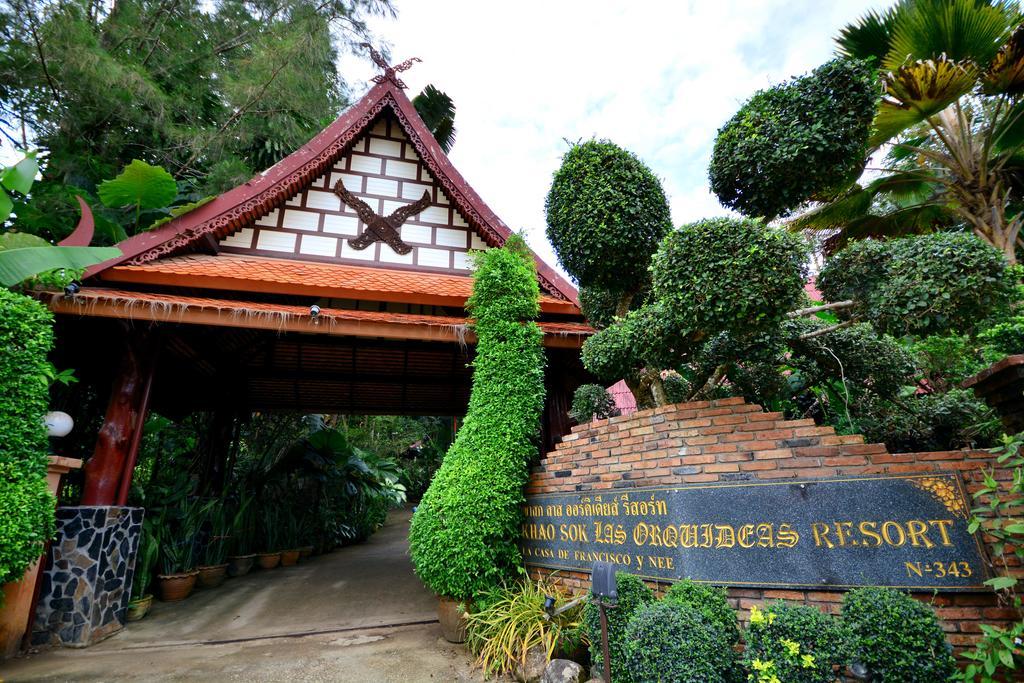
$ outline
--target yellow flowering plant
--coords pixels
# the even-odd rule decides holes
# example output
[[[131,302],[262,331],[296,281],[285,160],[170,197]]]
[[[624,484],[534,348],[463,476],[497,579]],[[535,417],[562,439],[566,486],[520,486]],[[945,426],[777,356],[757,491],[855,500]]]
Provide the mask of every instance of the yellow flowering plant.
[[[833,618],[814,608],[778,602],[763,608],[751,607],[749,626],[745,634],[747,645],[744,658],[748,682],[756,683],[834,683],[836,668],[845,662],[844,641],[840,627]]]

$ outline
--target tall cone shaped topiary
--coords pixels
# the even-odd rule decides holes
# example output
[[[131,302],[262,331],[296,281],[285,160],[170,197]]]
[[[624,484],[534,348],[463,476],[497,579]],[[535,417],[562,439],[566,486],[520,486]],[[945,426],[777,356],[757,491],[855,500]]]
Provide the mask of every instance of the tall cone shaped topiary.
[[[477,256],[473,293],[467,304],[478,339],[469,408],[463,425],[424,496],[412,520],[410,535],[411,556],[419,578],[439,596],[465,600],[499,583],[522,563],[517,543],[529,463],[538,454],[537,440],[544,400],[544,362],[541,332],[534,320],[539,312],[539,291],[533,259],[520,236],[512,236],[503,248],[487,250]]]

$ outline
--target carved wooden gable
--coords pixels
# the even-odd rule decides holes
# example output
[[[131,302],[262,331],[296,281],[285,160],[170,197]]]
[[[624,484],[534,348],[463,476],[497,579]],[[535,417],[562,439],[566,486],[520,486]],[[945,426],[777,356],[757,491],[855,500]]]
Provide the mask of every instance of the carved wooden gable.
[[[330,169],[280,207],[219,241],[223,251],[313,261],[341,262],[354,264],[467,273],[470,269],[468,251],[486,249],[487,245],[454,207],[413,147],[394,116],[387,111]],[[350,193],[367,204],[379,216],[387,216],[399,208],[413,203],[428,193],[431,203],[425,210],[403,221],[399,230],[401,240],[413,249],[402,255],[382,241],[374,241],[361,250],[352,244],[367,231],[367,226],[354,209],[344,203],[334,189],[339,179]]]

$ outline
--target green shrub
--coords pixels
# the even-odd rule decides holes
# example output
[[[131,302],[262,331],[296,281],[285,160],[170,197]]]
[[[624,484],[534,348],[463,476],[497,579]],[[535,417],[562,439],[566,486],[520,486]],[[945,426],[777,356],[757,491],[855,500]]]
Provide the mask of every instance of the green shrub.
[[[463,425],[415,513],[410,530],[410,550],[418,577],[436,594],[465,600],[499,584],[522,565],[517,543],[529,463],[538,455],[537,440],[544,400],[544,360],[541,331],[533,319],[539,314],[539,290],[533,261],[522,239],[513,235],[504,247],[479,254],[472,295],[467,303],[478,339],[469,408]]]
[[[673,584],[666,593],[663,601],[692,607],[701,613],[704,618],[717,627],[730,645],[738,643],[740,635],[736,612],[728,603],[725,589],[705,584],[696,583],[688,579]]]
[[[562,164],[555,174],[546,202],[547,235],[562,265],[583,287],[595,287],[613,292],[635,290],[646,278],[648,262],[662,238],[671,228],[671,217],[665,194],[656,176],[633,154],[608,141],[591,140],[574,146],[564,155]]]
[[[856,241],[827,260],[815,283],[828,301],[855,300],[856,306],[840,311],[841,316],[856,315],[862,319],[871,321],[879,331],[897,336],[908,334],[923,335],[972,331],[983,321],[1006,310],[1015,294],[1013,273],[998,250],[969,233],[946,232],[881,241],[869,240]]]
[[[641,608],[634,614],[627,627],[621,675],[613,668],[616,679],[636,683],[689,683],[699,681],[703,683],[725,683],[731,676],[730,644],[717,624],[709,620],[696,608],[679,602],[661,601]]]
[[[979,334],[979,340],[991,346],[993,351],[1001,355],[1010,355],[1024,353],[1024,316],[1017,315],[998,323]]]
[[[957,671],[951,647],[947,641],[935,613],[926,605],[903,593],[883,588],[862,588],[847,593],[843,600],[842,621],[848,635],[848,649],[851,660],[866,665],[874,681],[881,683],[929,683],[946,680]]]
[[[543,648],[549,660],[554,657],[559,648],[578,646],[583,607],[580,603],[550,619],[544,606],[547,596],[555,597],[555,610],[562,608],[573,598],[550,581],[525,579],[510,586],[493,589],[480,596],[467,616],[467,644],[477,657],[477,664],[489,675],[507,673],[514,670],[517,663],[523,663],[529,650],[538,646]]]
[[[616,572],[616,578],[618,601],[614,609],[606,609],[609,639],[609,654],[611,658],[613,682],[618,683],[629,680],[622,675],[627,639],[627,628],[632,617],[639,610],[655,601],[654,595],[641,579],[631,574]],[[590,646],[592,664],[599,668],[603,666],[602,646],[599,609],[591,599],[584,610],[584,624]]]
[[[604,419],[617,414],[617,409],[613,398],[604,386],[597,384],[587,384],[579,386],[574,393],[572,404],[569,413],[570,417],[580,425],[596,419]]]
[[[836,677],[834,668],[845,664],[846,660],[842,629],[835,619],[813,607],[788,604],[780,601],[769,605],[762,611],[756,607],[751,609],[750,625],[745,634],[746,649],[744,653],[744,662],[751,680],[760,683],[783,681],[787,683],[834,683]]]
[[[711,188],[723,205],[753,217],[773,218],[786,215],[808,200],[825,200],[855,181],[863,169],[867,156],[867,142],[878,96],[878,86],[872,70],[862,61],[837,59],[826,63],[809,74],[755,93],[718,132],[709,169]]]
[[[53,534],[55,501],[49,492],[46,480],[48,441],[43,419],[48,403],[48,378],[52,369],[46,357],[53,344],[52,316],[41,303],[22,295],[0,288],[0,583],[19,579],[24,571],[42,552],[45,542]]]

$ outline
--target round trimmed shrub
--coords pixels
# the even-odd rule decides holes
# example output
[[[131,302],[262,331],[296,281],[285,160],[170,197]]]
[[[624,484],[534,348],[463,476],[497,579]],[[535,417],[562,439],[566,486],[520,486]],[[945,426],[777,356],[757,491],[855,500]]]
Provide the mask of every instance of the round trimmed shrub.
[[[951,647],[933,610],[926,605],[901,592],[883,588],[863,588],[848,592],[843,600],[842,620],[848,635],[848,645],[851,661],[860,662],[867,666],[874,681],[881,683],[930,683],[934,681],[945,681],[957,671]]]
[[[597,287],[613,292],[636,290],[645,281],[648,262],[662,238],[672,228],[669,207],[661,184],[648,167],[633,154],[608,141],[591,140],[574,146],[563,157],[562,165],[555,174],[546,202],[547,235],[563,267],[584,287]]]
[[[639,610],[655,601],[655,596],[642,580],[635,576],[624,572],[616,572],[616,578],[618,601],[615,608],[606,610],[609,638],[609,655],[611,659],[613,683],[623,683],[629,679],[624,677],[625,647],[628,641],[627,630],[631,619]],[[590,644],[591,662],[595,667],[603,668],[603,660],[599,608],[592,600],[588,600],[584,612],[584,625]]]
[[[730,645],[738,643],[740,635],[736,613],[728,603],[724,588],[694,582],[687,579],[672,585],[666,593],[662,601],[688,606],[693,608],[700,612],[705,619],[717,627]]]
[[[576,389],[569,414],[572,419],[580,425],[596,419],[603,419],[613,416],[618,412],[613,398],[606,388],[598,384],[585,384]]]
[[[867,142],[880,92],[874,72],[864,61],[836,58],[808,74],[758,92],[717,132],[709,172],[711,188],[723,205],[749,216],[770,219],[787,215],[808,200],[828,200],[853,183],[863,170],[867,157]]]
[[[616,678],[631,683],[690,683],[698,681],[705,683],[726,683],[731,675],[731,658],[727,656],[732,647],[717,624],[710,621],[695,607],[676,602],[662,601],[643,607],[635,613],[627,626],[624,653],[623,675]]]
[[[751,219],[714,218],[686,225],[668,235],[653,258],[651,269],[654,296],[673,321],[677,333],[665,340],[666,344],[679,345],[679,335],[690,335],[697,341],[707,341],[717,334],[727,332],[737,337],[747,337],[775,327],[802,300],[806,271],[807,247],[798,236]]]
[[[764,610],[752,608],[750,624],[745,634],[746,647],[743,662],[754,681],[771,680],[772,674],[786,683],[835,683],[835,668],[846,663],[845,644],[841,626],[835,619],[813,607],[790,604],[779,601],[766,606]]]
[[[43,419],[48,403],[48,353],[53,345],[52,315],[44,306],[34,299],[0,288],[0,583],[18,580],[29,565],[39,557],[47,539],[53,535],[55,502],[46,482],[48,441]]]
[[[1000,252],[972,234],[946,232],[881,241],[865,240],[855,242],[830,258],[820,272],[816,281],[817,286],[828,301],[855,300],[855,307],[839,311],[842,316],[856,315],[872,322],[878,330],[897,336],[939,334],[951,331],[970,332],[991,316],[1007,310],[1015,291],[1013,273]]]
[[[503,248],[488,250],[479,254],[472,295],[467,303],[478,339],[469,408],[463,425],[413,516],[410,531],[410,551],[417,575],[435,594],[465,600],[497,585],[515,573],[522,561],[518,545],[523,489],[528,479],[528,465],[537,455],[537,443],[544,400],[544,360],[541,331],[533,320],[539,313],[539,289],[532,257],[521,238],[513,235]]]

